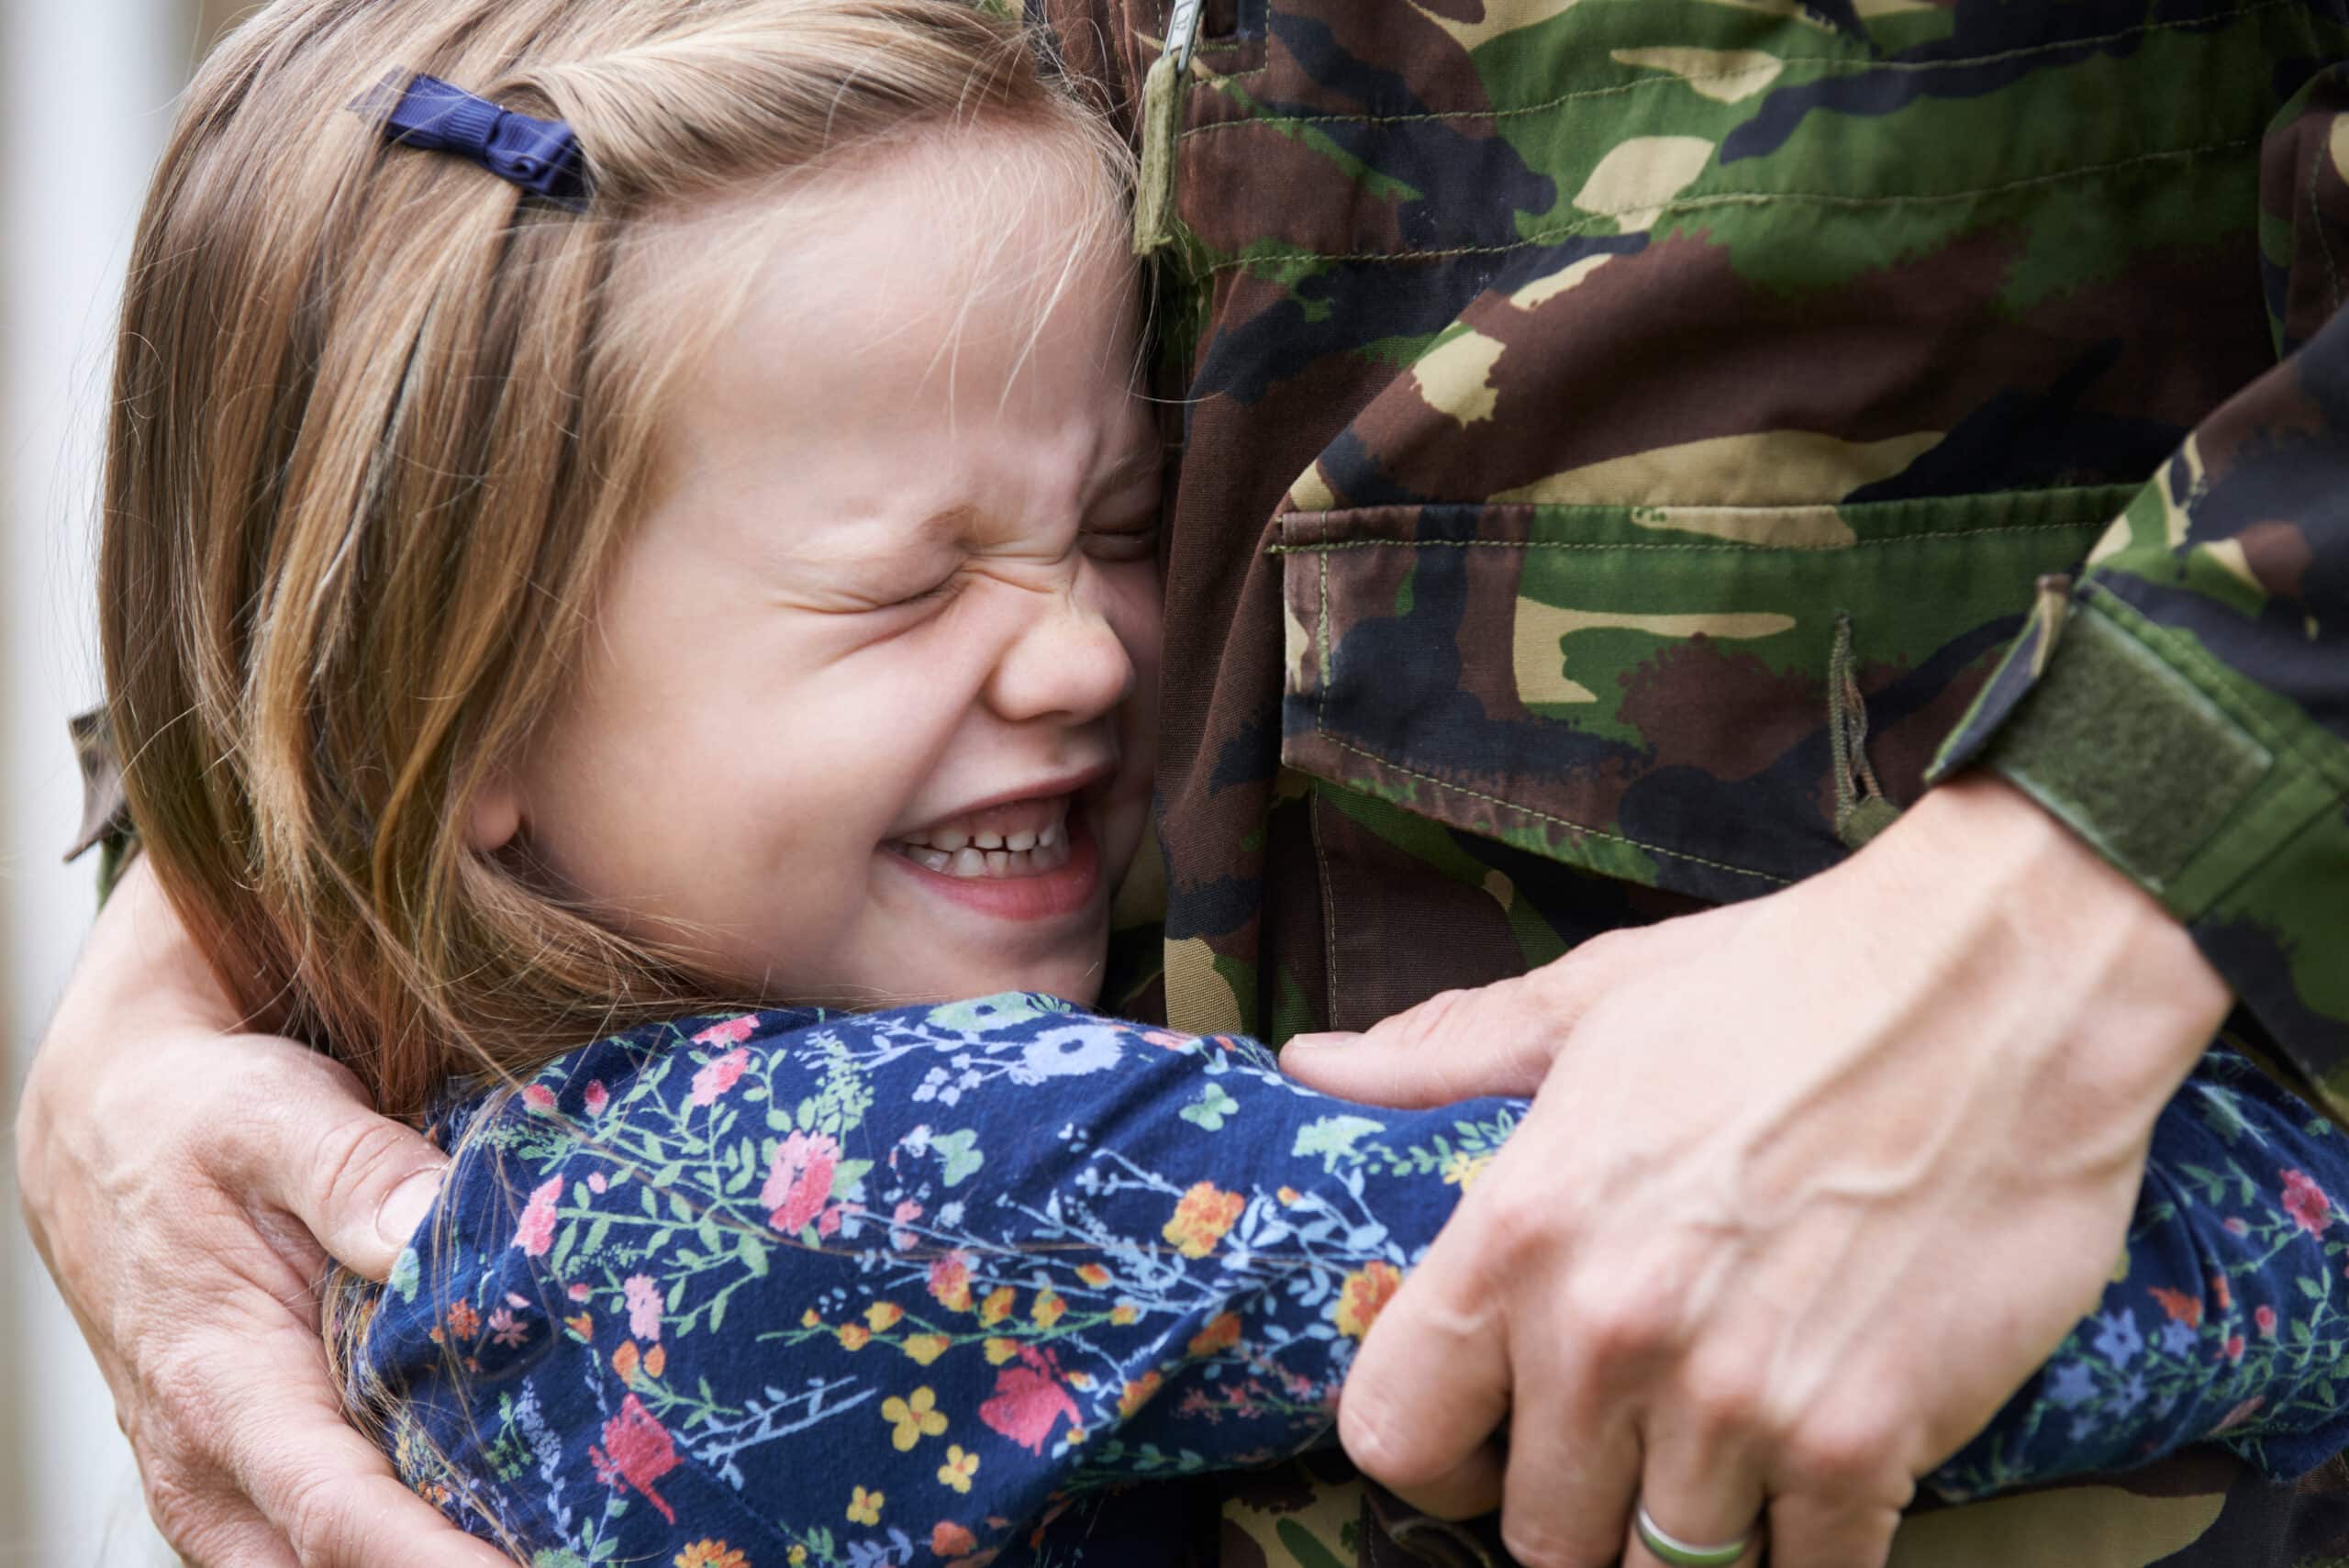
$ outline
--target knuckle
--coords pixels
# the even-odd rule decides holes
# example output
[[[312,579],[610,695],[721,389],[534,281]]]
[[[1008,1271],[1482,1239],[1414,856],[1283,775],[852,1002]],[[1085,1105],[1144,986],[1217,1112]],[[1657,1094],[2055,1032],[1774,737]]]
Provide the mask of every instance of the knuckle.
[[[1589,1568],[1613,1561],[1618,1541],[1612,1538],[1594,1551],[1589,1543],[1576,1540],[1548,1518],[1527,1518],[1521,1509],[1510,1508],[1504,1511],[1500,1532],[1504,1546],[1514,1560],[1525,1568]]]
[[[380,1182],[405,1172],[413,1160],[410,1135],[395,1125],[370,1114],[330,1117],[310,1132],[310,1159],[304,1168],[313,1173],[313,1191],[328,1211],[341,1208]]]
[[[1448,1475],[1453,1466],[1425,1445],[1414,1440],[1412,1424],[1403,1418],[1402,1412],[1375,1392],[1360,1398],[1350,1386],[1340,1406],[1339,1419],[1340,1444],[1363,1473],[1393,1490],[1409,1493],[1431,1485]]]
[[[207,1551],[229,1522],[230,1507],[218,1488],[197,1484],[191,1471],[160,1457],[150,1462],[142,1456],[140,1477],[142,1501],[157,1530],[174,1550],[192,1562],[210,1562]]]
[[[1488,1240],[1484,1251],[1500,1266],[1495,1272],[1502,1276],[1531,1265],[1555,1248],[1564,1238],[1565,1226],[1557,1207],[1537,1183],[1520,1180],[1482,1182],[1471,1194]]]
[[[1787,1467],[1800,1489],[1846,1498],[1905,1491],[1906,1474],[1895,1476],[1898,1433],[1896,1424],[1887,1415],[1870,1410],[1830,1409],[1811,1413],[1791,1429],[1784,1445]]]
[[[306,1567],[345,1561],[348,1555],[346,1548],[352,1537],[351,1513],[341,1480],[331,1472],[306,1467],[287,1476],[276,1517],[298,1561]]]
[[[1590,1356],[1600,1362],[1631,1362],[1651,1359],[1668,1347],[1673,1336],[1671,1325],[1650,1295],[1626,1277],[1586,1272],[1570,1282],[1562,1292],[1573,1332]]]

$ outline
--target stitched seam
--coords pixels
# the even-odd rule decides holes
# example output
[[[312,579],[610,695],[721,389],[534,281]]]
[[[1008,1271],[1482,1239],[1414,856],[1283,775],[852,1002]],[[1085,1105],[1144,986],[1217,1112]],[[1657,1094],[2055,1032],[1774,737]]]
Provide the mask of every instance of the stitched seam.
[[[2342,304],[2341,271],[2330,242],[2327,221],[2319,198],[2321,166],[2331,159],[2328,154],[2310,158],[2307,195],[2310,223],[2316,233],[2327,276],[2331,311],[2338,313]]]
[[[1330,972],[1330,984],[1322,987],[1322,1016],[1333,1029],[1337,1022],[1337,889],[1330,881],[1330,858],[1320,843],[1320,794],[1306,795],[1306,828],[1313,840],[1313,862],[1322,874],[1322,962]]]
[[[1861,539],[1843,545],[1793,544],[1776,546],[1734,543],[1678,543],[1525,540],[1428,540],[1365,539],[1319,544],[1275,544],[1266,548],[1269,555],[1326,554],[1342,550],[1381,548],[1404,549],[1492,549],[1533,550],[1680,552],[1749,554],[1803,553],[1834,555],[1863,548],[1932,543],[1996,535],[2075,531],[2099,526],[2097,518],[2075,523],[2006,526],[1922,535]]]
[[[1319,798],[1309,798],[1308,805],[1310,834],[1322,880],[1327,979],[1324,1018],[1334,1022],[1338,998],[1334,889],[1329,876],[1320,828]],[[1314,709],[1317,734],[1327,734],[1324,723],[1327,693],[1330,685],[1329,629],[1329,561],[1324,557],[1319,575],[1319,606],[1315,651],[1318,674]]]
[[[1602,840],[1740,875],[1786,886],[1790,879],[1671,849],[1598,828],[1457,784],[1412,768],[1317,728],[1322,738],[1340,750],[1364,758],[1439,789],[1515,812]]]
[[[1540,229],[1520,240],[1497,245],[1323,253],[1307,249],[1258,251],[1209,264],[1208,272],[1301,261],[1333,261],[1431,259],[1507,253],[1547,244],[1586,232],[1626,213],[1657,213],[1642,232],[1651,232],[1668,217],[1722,206],[1764,205],[1783,202],[1855,209],[1948,204],[2032,187],[2067,183],[2154,162],[2176,162],[2257,145],[2259,137],[2247,137],[2177,150],[2140,154],[2128,159],[1951,192],[1861,196],[1825,192],[1785,191],[1719,192],[1657,204],[1631,205],[1602,210],[1589,209],[1589,217]]]
[[[1325,555],[1321,564],[1319,585],[1319,616],[1317,635],[1316,658],[1319,679],[1317,688],[1317,725],[1319,717],[1320,705],[1330,681],[1330,665],[1329,652],[1329,588],[1330,566]]]
[[[1216,122],[1186,129],[1185,136],[1249,125],[1344,123],[1376,125],[1464,119],[1498,118],[1542,112],[1573,102],[1659,87],[1733,81],[1797,65],[1820,66],[1864,74],[1876,72],[1922,73],[1996,63],[2079,48],[2092,48],[2153,33],[2207,25],[2207,19],[2153,23],[2091,38],[2056,40],[1980,55],[1926,61],[1881,61],[1842,56],[1776,56],[1770,65],[1686,77],[1669,73],[1604,87],[1577,90],[1535,103],[1498,109],[1469,109],[1387,116],[1331,114],[1291,117],[1260,117]],[[2265,0],[2234,12],[2237,18],[2299,4],[2302,0]]]

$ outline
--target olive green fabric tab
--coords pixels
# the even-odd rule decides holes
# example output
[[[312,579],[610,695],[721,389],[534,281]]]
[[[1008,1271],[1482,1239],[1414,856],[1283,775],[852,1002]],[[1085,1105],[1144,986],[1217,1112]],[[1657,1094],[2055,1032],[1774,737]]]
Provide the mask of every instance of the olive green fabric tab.
[[[2087,602],[2080,602],[2064,628],[2061,651],[1986,750],[1984,761],[2080,833],[2121,868],[2158,893],[2172,882],[2267,776],[2275,757],[2191,681]]]

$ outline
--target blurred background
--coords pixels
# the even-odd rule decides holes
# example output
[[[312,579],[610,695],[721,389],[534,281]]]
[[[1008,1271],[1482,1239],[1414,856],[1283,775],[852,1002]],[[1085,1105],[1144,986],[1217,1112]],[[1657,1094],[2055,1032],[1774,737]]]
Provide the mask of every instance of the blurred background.
[[[22,1075],[94,908],[92,867],[59,863],[79,818],[79,778],[65,739],[64,719],[99,690],[90,591],[95,487],[115,303],[139,202],[182,86],[211,41],[251,0],[0,0],[0,1079],[10,1120]],[[88,1568],[175,1562],[145,1524],[134,1470],[105,1387],[17,1220],[13,1142],[0,1138],[0,1567]]]

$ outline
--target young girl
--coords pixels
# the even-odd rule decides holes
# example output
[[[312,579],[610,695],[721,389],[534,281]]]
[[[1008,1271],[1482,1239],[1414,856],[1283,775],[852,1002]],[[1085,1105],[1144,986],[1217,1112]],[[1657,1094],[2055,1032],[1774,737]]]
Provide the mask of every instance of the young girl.
[[[1517,1120],[1505,1099],[1408,1114],[1339,1103],[1284,1080],[1252,1042],[1177,1036],[1097,1017],[1111,886],[1143,832],[1154,682],[1157,440],[1137,396],[1134,286],[1120,242],[1124,159],[1010,23],[948,0],[282,0],[240,30],[195,86],[142,223],[125,314],[103,568],[110,717],[145,851],[227,981],[461,1150],[436,1213],[384,1290],[347,1289],[337,1318],[356,1408],[451,1515],[540,1563],[898,1563],[1032,1553],[1125,1563],[1180,1554],[1180,1492],[1144,1487],[1105,1507],[1100,1484],[1237,1467],[1321,1443],[1353,1346]],[[2132,1248],[2099,1310],[1934,1485],[1953,1496],[2152,1456],[2213,1432],[2287,1473],[2343,1440],[2330,1371],[2340,1269],[2329,1234],[2349,1158],[2258,1075],[2215,1055],[2163,1121]]]

